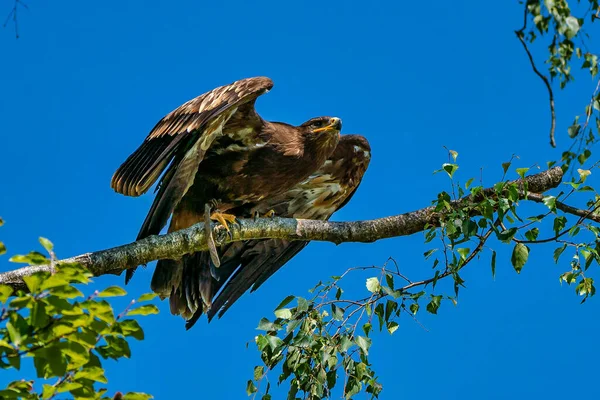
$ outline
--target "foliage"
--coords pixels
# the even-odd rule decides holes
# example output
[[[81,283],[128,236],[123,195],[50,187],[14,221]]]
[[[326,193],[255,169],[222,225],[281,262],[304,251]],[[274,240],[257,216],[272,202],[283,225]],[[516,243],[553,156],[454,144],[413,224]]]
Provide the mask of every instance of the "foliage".
[[[376,332],[385,330],[392,335],[398,328],[398,319],[402,312],[415,319],[422,312],[437,314],[445,303],[457,304],[459,294],[465,283],[461,275],[463,269],[475,260],[488,259],[493,278],[498,263],[509,262],[518,274],[526,267],[529,258],[538,253],[539,246],[551,246],[555,263],[567,263],[567,270],[559,275],[560,282],[572,287],[585,303],[596,291],[591,266],[600,263],[600,195],[586,181],[599,164],[592,164],[592,149],[600,134],[600,82],[598,78],[598,56],[587,50],[585,23],[592,24],[600,15],[598,0],[579,1],[573,10],[565,0],[527,0],[524,5],[524,24],[516,33],[524,48],[533,69],[548,89],[552,120],[550,137],[554,147],[555,114],[553,84],[562,89],[575,80],[574,63],[594,80],[591,98],[582,116],[577,116],[566,132],[572,141],[559,160],[547,162],[549,167],[558,165],[570,175],[557,194],[531,193],[526,184],[511,180],[525,177],[531,168],[515,168],[517,156],[502,165],[503,177],[489,192],[472,178],[462,185],[458,183],[458,152],[449,149],[449,160],[437,172],[448,175],[452,190],[440,192],[432,204],[440,219],[425,230],[425,243],[438,244],[424,253],[424,261],[432,266],[431,277],[414,282],[402,274],[393,259],[380,267],[352,268],[325,284],[319,283],[309,299],[289,296],[276,308],[274,320],[262,319],[258,328],[265,332],[255,338],[264,365],[255,367],[253,379],[247,382],[247,394],[270,399],[270,382],[261,391],[261,382],[268,379],[268,371],[280,370],[278,384],[289,381],[288,399],[302,398],[317,399],[333,397],[334,390],[339,390],[347,400],[362,392],[376,399],[383,388],[368,357]],[[345,298],[341,278],[365,270],[375,272],[366,281],[366,289],[361,299]],[[540,43],[541,38],[548,40],[547,76],[538,69],[528,46]],[[510,247],[510,260],[499,260],[492,244]],[[440,280],[452,281],[451,293],[446,293],[437,285]],[[387,267],[392,261],[395,268]]]
[[[144,295],[137,302],[133,301],[117,316],[106,298],[127,295],[121,287],[113,286],[85,297],[79,286],[90,283],[91,273],[79,264],[56,263],[52,243],[43,237],[39,241],[49,254],[50,259],[38,252],[14,256],[9,261],[38,265],[54,265],[55,273],[40,271],[24,278],[28,290],[15,291],[9,286],[0,285],[0,302],[2,306],[0,313],[0,368],[5,369],[13,368],[20,369],[23,358],[32,358],[38,380],[22,380],[9,383],[0,393],[1,399],[46,399],[63,398],[68,393],[76,399],[108,399],[107,390],[96,386],[108,383],[101,360],[127,358],[131,356],[128,338],[144,340],[144,333],[137,320],[126,317],[136,315],[146,315],[159,312],[155,305],[149,304],[133,308],[137,303],[151,300],[155,295]],[[117,393],[114,397],[129,400],[144,400],[152,397],[143,393]]]

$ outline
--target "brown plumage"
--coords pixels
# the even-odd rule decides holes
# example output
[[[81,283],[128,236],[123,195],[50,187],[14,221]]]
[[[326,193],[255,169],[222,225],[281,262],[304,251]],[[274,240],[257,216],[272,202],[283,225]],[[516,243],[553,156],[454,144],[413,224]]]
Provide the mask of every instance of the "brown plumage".
[[[158,186],[156,197],[138,235],[138,239],[159,233],[172,214],[169,232],[185,228],[203,220],[205,204],[213,204],[215,208],[222,212],[281,193],[303,180],[320,167],[336,147],[342,122],[337,118],[321,117],[312,119],[297,127],[283,123],[265,121],[255,112],[254,105],[257,98],[271,89],[273,85],[269,77],[246,78],[215,89],[185,103],[159,121],[141,145],[114,174],[111,184],[115,191],[130,196],[138,196],[146,192],[164,171]],[[165,266],[171,261],[160,261],[157,267],[158,278],[152,280],[155,285],[169,285],[182,271]],[[182,265],[196,262],[197,254],[182,258]],[[132,277],[134,268],[126,271],[126,282]]]
[[[270,239],[231,243],[219,249],[221,264],[220,268],[214,268],[207,252],[195,254],[195,268],[186,268],[180,263],[176,268],[183,277],[184,286],[176,288],[170,293],[172,309],[180,310],[188,319],[186,327],[190,329],[204,311],[211,320],[217,313],[221,315],[242,295],[250,288],[254,291],[309,243],[305,241],[288,241],[277,239]],[[334,152],[318,171],[305,180],[281,194],[266,198],[254,204],[250,203],[235,210],[235,214],[247,218],[273,210],[277,216],[298,218],[327,220],[335,212],[344,206],[355,193],[370,162],[370,145],[364,137],[357,135],[343,135]],[[221,292],[213,299],[214,295],[222,288]]]

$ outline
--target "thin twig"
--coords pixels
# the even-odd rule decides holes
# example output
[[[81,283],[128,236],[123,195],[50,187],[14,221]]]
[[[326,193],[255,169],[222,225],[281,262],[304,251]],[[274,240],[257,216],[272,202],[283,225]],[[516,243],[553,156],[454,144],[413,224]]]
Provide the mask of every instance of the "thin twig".
[[[532,68],[534,72],[544,83],[548,91],[550,108],[551,116],[550,139],[550,143],[553,148],[556,148],[555,133],[556,119],[555,112],[555,108],[553,91],[550,83],[548,78],[539,71],[536,65],[532,55],[525,41],[524,36],[524,32],[526,28],[528,11],[527,10],[527,5],[525,5],[524,16],[524,23],[523,27],[519,30],[515,31],[517,37],[525,50],[530,62]]]
[[[589,210],[579,209],[571,206],[557,200],[555,203],[556,208],[566,213],[570,214],[594,221],[600,223],[600,215],[595,214],[593,210]],[[527,193],[527,199],[539,203],[543,203],[544,195],[537,193]]]

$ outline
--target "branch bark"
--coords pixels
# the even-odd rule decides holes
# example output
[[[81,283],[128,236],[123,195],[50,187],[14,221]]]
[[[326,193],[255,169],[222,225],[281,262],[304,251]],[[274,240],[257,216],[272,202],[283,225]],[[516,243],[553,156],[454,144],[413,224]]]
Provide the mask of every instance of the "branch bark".
[[[441,214],[435,211],[435,207],[432,206],[411,212],[372,220],[349,222],[337,222],[283,218],[263,218],[255,220],[239,220],[239,225],[231,227],[230,237],[220,225],[213,225],[214,236],[220,244],[245,240],[277,238],[289,240],[326,241],[338,244],[346,242],[372,242],[382,239],[410,235],[422,231],[428,226],[439,226]],[[150,237],[122,246],[81,255],[59,261],[63,263],[79,263],[85,266],[96,276],[107,274],[119,274],[125,269],[145,264],[158,259],[178,258],[185,254],[208,250],[203,222],[189,228],[164,235]],[[527,192],[542,193],[559,185],[563,176],[561,168],[556,167],[549,170],[515,181],[522,189],[527,182]],[[25,289],[23,278],[37,271],[53,271],[53,265],[24,267],[0,274],[0,284],[8,285],[18,289]],[[495,196],[495,189],[489,187],[478,194],[477,198],[467,196],[452,203],[454,207],[465,206],[485,196]],[[526,193],[522,190],[521,198],[526,199]]]

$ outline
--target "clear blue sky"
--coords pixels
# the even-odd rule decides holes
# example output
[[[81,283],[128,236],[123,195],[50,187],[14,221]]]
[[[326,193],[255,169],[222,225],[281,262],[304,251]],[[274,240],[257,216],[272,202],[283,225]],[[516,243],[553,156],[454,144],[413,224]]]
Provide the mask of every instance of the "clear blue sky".
[[[335,220],[369,219],[426,207],[439,191],[449,189],[446,176],[432,174],[447,158],[443,145],[458,151],[462,181],[483,171],[484,183],[493,184],[501,175],[500,164],[518,153],[522,167],[560,157],[547,146],[548,114],[545,87],[532,73],[513,31],[522,24],[522,9],[516,2],[375,2],[261,2],[149,1],[56,3],[30,0],[28,12],[21,12],[21,38],[15,41],[11,25],[0,32],[1,195],[0,214],[7,221],[0,234],[12,254],[35,249],[40,234],[54,240],[59,256],[65,257],[132,242],[153,198],[149,195],[134,199],[115,194],[108,185],[113,172],[136,147],[160,117],[185,101],[215,87],[243,77],[266,75],[273,79],[276,87],[256,104],[264,118],[299,123],[318,114],[342,117],[345,133],[362,133],[371,142],[373,159],[362,186],[350,204],[335,216]],[[375,335],[371,356],[384,387],[381,398],[492,399],[519,398],[570,398],[582,385],[587,398],[598,398],[596,359],[600,356],[595,341],[600,307],[596,298],[581,306],[571,287],[559,286],[558,275],[569,267],[551,262],[552,246],[537,249],[519,277],[512,269],[507,251],[500,252],[497,276],[493,282],[487,258],[465,270],[466,287],[456,308],[445,302],[438,316],[419,315],[427,332],[405,315],[395,336]],[[368,244],[313,243],[255,294],[244,296],[224,317],[208,325],[204,319],[186,333],[182,320],[169,314],[167,302],[160,303],[161,314],[141,320],[148,339],[133,343],[133,359],[107,364],[110,391],[146,391],[158,398],[245,398],[245,383],[259,359],[253,345],[246,347],[256,334],[255,326],[288,294],[304,295],[316,282],[356,265],[381,264],[392,255],[406,275],[419,278],[430,272],[430,263],[423,262],[423,234]],[[567,143],[565,129],[594,88],[588,77],[557,98],[559,148]],[[128,289],[131,298],[148,291],[153,265],[137,273]],[[122,283],[122,277],[95,278],[98,288]],[[0,1],[0,16],[9,12],[11,1]],[[1,258],[2,271],[15,267]],[[363,279],[350,284],[363,288]]]

